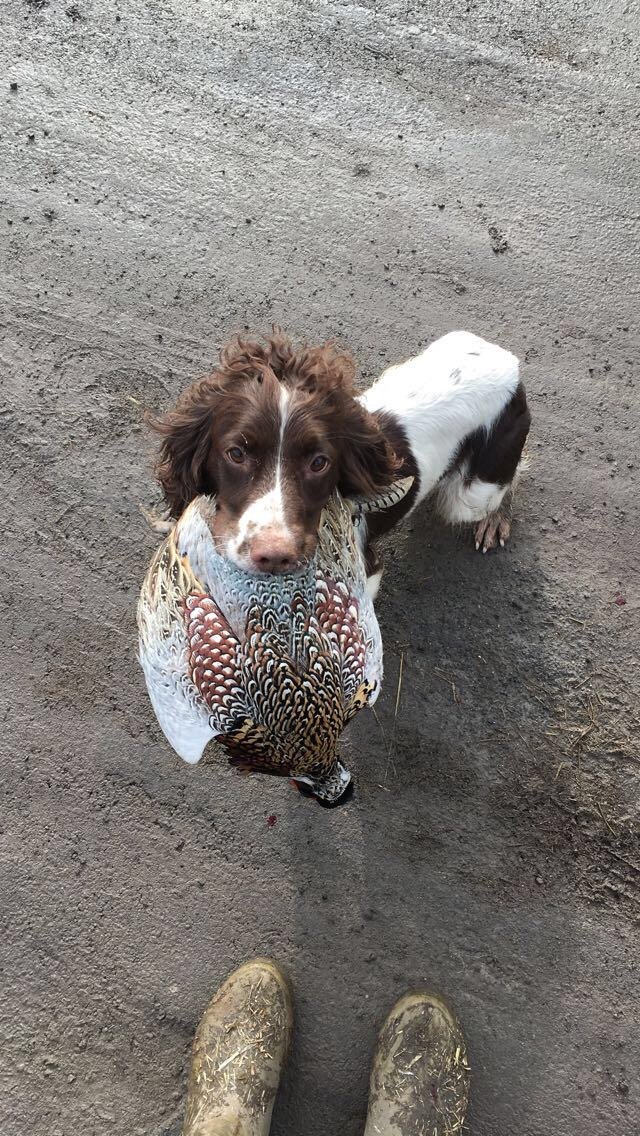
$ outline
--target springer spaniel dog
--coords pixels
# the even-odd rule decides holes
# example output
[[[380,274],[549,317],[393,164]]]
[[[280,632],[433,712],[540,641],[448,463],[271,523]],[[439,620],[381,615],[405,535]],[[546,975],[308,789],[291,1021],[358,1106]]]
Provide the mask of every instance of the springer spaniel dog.
[[[354,387],[355,366],[351,357],[333,345],[297,348],[278,328],[264,342],[239,338],[224,348],[214,373],[188,388],[175,407],[154,425],[162,437],[157,473],[170,514],[176,518],[198,494],[216,495],[214,537],[229,559],[243,569],[257,573],[285,573],[314,553],[321,510],[337,487],[344,496],[377,494],[399,478],[411,475],[414,479],[410,492],[387,511],[368,515],[367,561],[371,594],[375,597],[382,569],[371,544],[430,494],[445,522],[474,524],[476,548],[486,552],[509,539],[511,497],[531,419],[514,355],[468,332],[453,332],[437,340],[418,356],[389,369],[362,395]]]

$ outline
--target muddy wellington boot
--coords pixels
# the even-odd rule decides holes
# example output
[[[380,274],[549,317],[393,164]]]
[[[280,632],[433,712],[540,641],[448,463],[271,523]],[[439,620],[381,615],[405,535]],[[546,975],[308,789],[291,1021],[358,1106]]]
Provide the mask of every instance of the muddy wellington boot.
[[[199,1024],[194,1040],[183,1136],[268,1136],[274,1102],[292,1031],[292,1002],[287,981],[274,963],[263,958],[242,964],[219,989],[208,1006]]]
[[[381,1031],[371,1073],[369,1103],[365,1136],[461,1136],[469,1094],[469,1070],[463,1033],[452,1014],[440,999],[426,994],[411,994],[404,997],[394,1006]]]

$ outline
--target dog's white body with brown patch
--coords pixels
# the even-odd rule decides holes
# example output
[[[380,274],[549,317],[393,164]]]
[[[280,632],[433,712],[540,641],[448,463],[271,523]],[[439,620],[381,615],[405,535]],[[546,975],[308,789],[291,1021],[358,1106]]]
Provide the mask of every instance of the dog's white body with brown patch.
[[[439,338],[419,355],[389,369],[361,396],[360,402],[371,413],[390,413],[402,427],[418,469],[420,485],[413,502],[413,507],[430,494],[451,468],[438,492],[438,504],[449,522],[477,522],[498,509],[508,487],[474,479],[465,485],[465,469],[451,469],[463,440],[481,428],[489,435],[494,424],[516,391],[519,381],[519,363],[513,354],[468,332],[456,331]]]

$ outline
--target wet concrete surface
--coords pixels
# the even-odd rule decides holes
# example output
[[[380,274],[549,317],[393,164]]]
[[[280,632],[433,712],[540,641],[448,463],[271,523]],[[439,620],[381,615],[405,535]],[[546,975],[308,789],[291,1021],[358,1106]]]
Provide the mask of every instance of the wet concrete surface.
[[[180,1130],[190,1036],[213,989],[233,966],[254,953],[271,954],[289,969],[296,991],[297,1033],[273,1125],[275,1136],[361,1133],[375,1031],[394,999],[410,986],[435,987],[453,1003],[467,1031],[473,1071],[470,1131],[477,1136],[631,1136],[639,1130],[638,939],[640,855],[638,840],[638,14],[619,4],[433,3],[250,3],[5,0],[1,49],[2,438],[5,507],[1,866],[2,960],[0,1131],[6,1136],[112,1133],[175,1136]],[[363,382],[451,328],[464,326],[518,353],[534,414],[530,471],[520,491],[513,540],[504,554],[477,556],[467,532],[444,531],[423,509],[389,545],[380,607],[388,675],[378,717],[360,715],[346,743],[358,790],[348,807],[327,813],[277,779],[236,777],[224,766],[186,767],[168,750],[153,719],[135,657],[134,610],[139,583],[154,542],[137,509],[155,499],[145,409],[164,409],[184,385],[210,367],[220,344],[236,328],[265,329],[275,320],[310,341],[339,335],[358,356]]]

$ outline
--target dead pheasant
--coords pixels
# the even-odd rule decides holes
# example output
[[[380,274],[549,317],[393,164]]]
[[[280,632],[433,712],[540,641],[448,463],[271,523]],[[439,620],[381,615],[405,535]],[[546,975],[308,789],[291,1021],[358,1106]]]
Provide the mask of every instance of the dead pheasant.
[[[382,643],[372,601],[367,592],[365,568],[358,533],[365,512],[393,505],[410,489],[410,477],[374,500],[347,501],[335,494],[323,513],[316,553],[304,569],[280,576],[246,574],[217,552],[210,527],[216,501],[202,496],[191,503],[155,554],[143,584],[138,606],[139,652],[152,705],[166,738],[185,762],[199,762],[207,743],[214,739],[227,750],[231,763],[237,767],[288,776],[305,785],[325,804],[335,803],[350,785],[351,775],[336,755],[340,734],[359,709],[377,699],[382,678]]]

